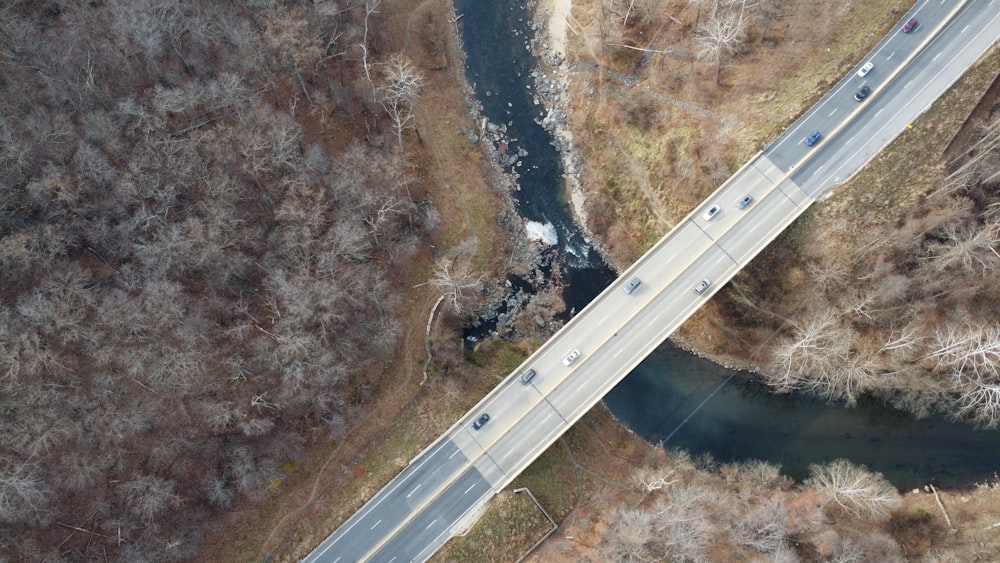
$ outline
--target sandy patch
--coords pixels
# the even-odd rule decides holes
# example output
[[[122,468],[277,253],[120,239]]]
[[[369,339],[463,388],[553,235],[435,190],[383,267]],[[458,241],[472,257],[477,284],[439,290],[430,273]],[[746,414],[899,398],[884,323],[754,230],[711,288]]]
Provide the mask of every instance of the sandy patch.
[[[566,55],[566,30],[572,6],[572,0],[547,0],[551,5],[548,24],[549,47],[560,54],[564,59]]]

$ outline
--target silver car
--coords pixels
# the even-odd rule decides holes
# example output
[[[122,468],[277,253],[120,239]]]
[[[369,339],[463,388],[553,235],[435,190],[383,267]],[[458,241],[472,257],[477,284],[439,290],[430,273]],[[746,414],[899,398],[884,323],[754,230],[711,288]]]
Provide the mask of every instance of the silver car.
[[[696,285],[694,289],[695,293],[700,295],[704,293],[711,285],[711,281],[708,279],[704,279]]]
[[[580,357],[581,353],[578,349],[573,349],[563,360],[563,365],[567,366],[571,365],[576,359]]]
[[[745,195],[737,201],[736,206],[740,210],[744,209],[751,203],[753,199],[751,195]]]
[[[628,282],[624,287],[624,291],[626,294],[630,294],[634,292],[638,288],[641,283],[640,278],[636,277]]]

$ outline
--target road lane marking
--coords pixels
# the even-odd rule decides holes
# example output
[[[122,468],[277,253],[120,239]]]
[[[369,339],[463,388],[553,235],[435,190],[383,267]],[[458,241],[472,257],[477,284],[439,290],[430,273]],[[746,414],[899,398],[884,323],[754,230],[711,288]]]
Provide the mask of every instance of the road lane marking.
[[[849,138],[846,143],[847,145],[851,145],[855,137],[853,136]]]
[[[430,529],[437,521],[437,519],[434,519],[425,529],[425,530]]]
[[[422,485],[423,484],[418,484],[410,493],[406,495],[406,498],[410,498]]]
[[[608,316],[605,316],[597,323],[599,326],[604,324],[604,323],[608,318]]]
[[[463,494],[466,494],[473,489],[476,485],[474,484],[472,485],[471,485],[465,490]]]
[[[451,459],[461,451],[457,449],[447,458],[450,459]]]
[[[828,114],[828,116],[833,116],[839,110],[835,109],[833,111]]]
[[[382,521],[382,519],[379,519],[370,529],[370,530],[374,530],[374,528],[378,526]]]
[[[551,418],[552,414],[550,413],[540,422],[543,424],[550,418]]]
[[[615,357],[616,357],[621,354],[624,350],[623,348],[621,349],[620,349],[612,356]]]
[[[365,518],[387,498],[388,498],[411,477],[415,474],[418,469],[429,461],[442,450],[448,442],[442,442],[439,446],[431,451],[429,451],[424,459],[417,463],[412,472],[404,477],[390,489],[388,491],[380,490],[372,500],[376,501],[369,507],[367,502],[362,508],[362,511],[357,512],[351,518],[355,520],[350,523],[346,529],[319,553],[316,555],[317,559],[321,557],[341,539],[347,535],[353,528]]]
[[[883,108],[878,109],[874,115],[874,117],[877,117],[883,110]]]
[[[971,38],[970,42],[957,53],[939,70],[930,78],[932,79],[923,83],[916,94],[919,94],[931,87],[932,83],[952,64],[962,56],[965,52],[967,47],[971,45],[971,41],[977,40],[987,28],[984,26]],[[853,159],[864,150],[865,145],[862,145],[839,167],[834,171],[835,173],[846,166]],[[887,122],[875,132],[880,133],[886,129],[890,124]],[[893,117],[900,115],[903,111],[902,107],[893,114]],[[994,16],[989,23],[992,24],[999,16]],[[991,0],[990,5],[992,5],[996,0]]]
[[[334,560],[333,563],[337,563],[343,558],[338,556],[337,559]]]
[[[942,52],[938,52],[932,59],[932,61],[935,61],[941,56]]]
[[[895,54],[895,52],[891,52],[887,57],[887,61],[892,59]]]
[[[966,25],[961,31],[960,33],[964,33],[969,29],[970,25]]]

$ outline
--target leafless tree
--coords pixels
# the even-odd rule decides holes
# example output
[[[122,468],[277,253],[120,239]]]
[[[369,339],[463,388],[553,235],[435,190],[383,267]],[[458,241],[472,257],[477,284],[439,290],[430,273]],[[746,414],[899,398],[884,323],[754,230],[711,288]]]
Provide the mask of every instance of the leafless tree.
[[[3,456],[0,460],[0,521],[8,523],[20,523],[39,519],[46,510],[46,504],[50,493],[46,488],[43,481],[35,472],[37,468],[29,460],[19,461]]]
[[[954,405],[949,414],[958,420],[970,422],[982,428],[994,429],[1000,426],[1000,382],[988,382],[980,380],[965,380],[957,382],[952,391],[958,396],[954,401]]]
[[[790,519],[787,508],[780,497],[772,496],[757,503],[739,515],[731,531],[734,540],[737,544],[749,547],[764,553],[773,553],[786,546],[793,524]]]
[[[443,291],[448,302],[456,312],[461,312],[463,308],[464,296],[467,291],[477,286],[482,277],[474,274],[471,270],[467,260],[460,259],[456,262],[450,259],[442,258],[437,261],[432,277],[429,283],[433,286]]]
[[[180,496],[174,491],[174,484],[170,481],[149,475],[144,475],[120,484],[117,488],[118,494],[129,507],[131,512],[145,522],[150,523],[157,517],[169,509],[179,506],[182,500]]]
[[[877,561],[887,563],[902,563],[908,559],[901,554],[899,544],[889,535],[879,530],[865,530],[864,532],[843,539],[840,543],[836,552],[828,561],[839,563],[860,563],[872,561]]]
[[[1000,264],[1000,253],[996,250],[1000,242],[1000,223],[993,223],[982,226],[967,226],[963,228],[945,227],[943,234],[946,240],[931,244],[928,249],[929,254],[927,258],[933,271],[940,275],[945,275],[950,272],[961,272],[976,273],[984,277],[993,273]]]
[[[1000,325],[985,326],[949,324],[936,330],[931,345],[932,350],[926,357],[939,361],[942,367],[959,377],[965,373],[975,379],[991,379],[1000,378]]]
[[[819,489],[842,510],[856,517],[866,520],[883,520],[900,505],[899,493],[880,473],[873,472],[861,466],[855,465],[845,459],[839,459],[824,465],[812,465],[810,469],[811,477],[804,482],[805,486]]]
[[[697,560],[702,559],[709,544],[720,532],[716,521],[709,512],[712,507],[725,506],[730,499],[720,498],[720,492],[690,484],[683,486],[670,489],[670,495],[662,498],[653,506],[656,517],[654,524],[657,544],[663,549],[662,554],[672,559],[687,560]]]
[[[797,327],[793,336],[782,341],[774,351],[775,364],[784,372],[777,376],[776,383],[787,388],[800,388],[808,376],[814,376],[833,373],[845,363],[849,355],[853,337],[851,329],[841,324],[831,310],[826,312],[812,315],[803,326]]]
[[[370,22],[371,17],[377,13],[382,0],[363,0],[364,4],[364,32],[359,47],[362,52],[362,63],[365,74],[369,84],[372,89],[373,101],[375,101],[375,85],[371,76],[371,70],[372,66],[369,61],[368,46],[368,38]]]
[[[626,508],[618,511],[611,520],[611,527],[605,535],[600,550],[602,555],[613,561],[622,562],[639,562],[648,561],[652,559],[649,549],[649,544],[653,535],[653,514],[644,510]]]
[[[745,38],[746,25],[748,21],[746,12],[749,7],[746,0],[740,0],[733,3],[716,2],[713,12],[708,21],[699,28],[697,38],[698,50],[696,54],[698,59],[713,62],[716,67],[716,82],[720,83],[722,58],[724,54],[732,55],[736,53]]]
[[[417,98],[425,82],[424,77],[406,55],[400,52],[392,55],[385,66],[386,72],[385,83],[378,87],[378,91],[381,96],[382,105],[392,120],[400,152],[403,152],[402,135],[405,130],[414,126],[413,108]]]
[[[676,482],[676,476],[672,467],[658,467],[642,466],[632,473],[631,479],[639,485],[643,490],[647,494],[667,487]]]

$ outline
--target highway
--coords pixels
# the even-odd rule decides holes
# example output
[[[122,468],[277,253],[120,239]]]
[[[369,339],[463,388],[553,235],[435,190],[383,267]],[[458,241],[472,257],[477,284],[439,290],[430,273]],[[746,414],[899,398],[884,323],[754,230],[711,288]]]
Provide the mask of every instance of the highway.
[[[875,66],[864,78],[856,76],[856,67],[764,151],[754,157],[510,375],[303,560],[310,562],[375,561],[381,563],[426,560],[451,537],[473,523],[490,499],[520,473],[816,200],[857,172],[933,103],[1000,37],[1000,0],[931,0],[917,3],[858,65],[870,60]],[[910,34],[901,33],[902,23],[916,16],[920,25]],[[624,284],[635,276],[643,282],[631,295],[622,291]],[[807,147],[803,139],[817,129],[824,135],[815,146]],[[863,83],[873,90],[861,103],[852,98]],[[520,383],[520,374],[530,367],[538,372],[529,384]],[[484,412],[492,418],[478,431],[470,425]],[[744,195],[752,195],[753,201],[742,211],[734,205]],[[582,355],[567,367],[562,360],[575,348]],[[702,279],[712,281],[701,295],[693,290]],[[721,210],[708,221],[702,215],[714,204]]]

